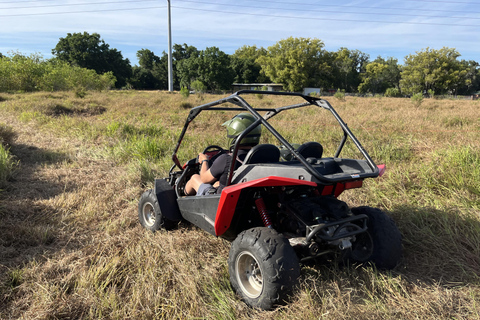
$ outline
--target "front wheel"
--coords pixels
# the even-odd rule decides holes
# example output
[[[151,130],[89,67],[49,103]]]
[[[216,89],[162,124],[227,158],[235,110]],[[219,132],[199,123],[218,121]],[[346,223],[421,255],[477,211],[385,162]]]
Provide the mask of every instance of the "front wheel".
[[[173,225],[173,222],[165,218],[162,213],[156,196],[154,191],[155,190],[151,189],[144,192],[141,197],[139,201],[138,209],[138,213],[139,221],[143,227],[153,232],[160,229],[161,227],[165,227],[167,229],[171,229]]]
[[[233,242],[230,250],[228,262],[231,283],[233,288],[237,293],[249,306],[264,310],[268,310],[286,301],[292,293],[298,281],[300,270],[298,259],[293,249],[287,239],[272,229],[262,227],[260,228],[254,228],[241,232]]]
[[[357,235],[356,240],[352,245],[351,251],[349,255],[350,260],[361,263],[368,262],[373,262],[379,269],[393,269],[400,261],[402,254],[401,234],[393,220],[382,211],[378,209],[369,207],[359,207],[350,209],[354,215],[366,214],[369,218],[367,224],[368,229],[367,232]]]

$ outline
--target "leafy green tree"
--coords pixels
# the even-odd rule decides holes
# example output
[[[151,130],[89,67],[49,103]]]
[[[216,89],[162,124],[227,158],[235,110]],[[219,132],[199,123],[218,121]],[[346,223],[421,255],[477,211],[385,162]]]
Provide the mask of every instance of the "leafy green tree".
[[[200,51],[195,47],[194,46],[190,46],[185,43],[183,45],[175,44],[173,46],[172,56],[173,60],[178,61],[185,60],[183,59],[188,59],[191,57],[198,57]]]
[[[98,73],[101,74],[111,71],[117,79],[117,87],[125,86],[127,78],[131,76],[131,67],[128,59],[124,59],[120,51],[116,49],[111,49],[100,37],[98,33],[89,34],[85,32],[83,33],[68,33],[65,38],[61,38],[54,49],[52,49],[52,53],[57,59],[70,63],[71,65],[94,70]]]
[[[230,89],[235,77],[234,71],[230,68],[230,58],[227,54],[215,47],[210,47],[199,52],[197,56],[193,54],[188,58],[180,60],[177,65],[177,71],[181,86],[190,87],[191,83],[198,80],[205,84],[209,90],[226,90]]]
[[[465,86],[468,73],[468,67],[456,59],[461,55],[453,48],[449,48],[445,47],[439,50],[427,48],[405,57],[405,64],[401,76],[400,85],[403,93],[412,94],[420,92],[427,92],[431,89],[434,94],[456,93],[460,88]]]
[[[467,61],[465,60],[461,60],[460,63],[466,71],[464,78],[465,81],[463,87],[460,87],[458,91],[459,94],[471,94],[480,91],[480,65],[478,62],[471,60]]]
[[[153,89],[166,90],[168,87],[168,68],[167,70],[168,57],[164,51],[162,57],[158,57],[150,49],[141,49],[136,53],[140,66],[134,66],[132,69],[132,75],[128,82],[134,89]]]
[[[355,92],[359,86],[362,80],[360,74],[366,72],[366,66],[369,61],[369,55],[362,52],[358,50],[350,50],[346,48],[340,48],[336,53],[334,62],[333,60],[334,71],[337,75],[337,81],[333,84],[337,87],[344,89],[348,92]]]
[[[181,87],[188,86],[188,82],[186,83],[182,83],[181,78],[181,72],[188,72],[185,70],[179,71],[179,66],[181,61],[186,60],[192,57],[197,58],[200,51],[196,47],[187,45],[185,42],[183,45],[178,44],[174,44],[172,52],[173,68],[173,76],[174,88],[179,91]],[[165,69],[168,77],[168,55],[164,52],[165,60]]]
[[[385,59],[379,56],[374,61],[374,62],[381,63],[387,65],[387,69],[384,72],[384,76],[385,84],[387,88],[400,88],[401,71],[401,67],[398,63],[398,59],[391,57]]]
[[[165,90],[169,89],[168,88],[168,54],[164,52],[163,52],[158,62],[155,63],[153,67],[152,74],[154,75],[158,82],[158,89]],[[174,68],[174,70],[174,78],[175,80],[175,74],[176,72]],[[174,80],[174,85],[175,85],[175,81]]]
[[[199,66],[198,55],[194,56],[187,58],[179,60],[176,60],[176,76],[178,80],[181,87],[190,87],[191,83],[199,78]]]
[[[374,94],[384,92],[389,88],[399,88],[400,72],[400,68],[397,62],[398,60],[394,58],[390,58],[386,60],[380,57],[379,57],[374,61],[367,64],[365,72],[360,74],[362,81],[357,90],[362,93],[370,92]]]
[[[230,66],[230,57],[225,53],[216,47],[209,47],[202,51],[197,59],[198,61],[198,79],[207,85],[208,88],[212,90],[226,90],[231,89],[235,75]]]
[[[268,83],[272,81],[265,75],[261,73],[261,68],[260,64],[256,60],[260,57],[266,55],[266,49],[262,48],[258,48],[255,46],[247,46],[245,45],[235,51],[235,52],[231,57],[231,66],[234,71],[236,75],[234,81],[237,83]]]
[[[139,61],[139,63],[140,67],[149,70],[153,70],[155,64],[156,64],[160,62],[160,58],[154,54],[151,50],[147,49],[142,49],[137,51],[136,55]]]
[[[320,73],[324,43],[320,39],[300,38],[296,38],[290,37],[290,38],[278,41],[276,44],[268,48],[266,54],[259,57],[256,61],[261,65],[263,73],[276,83],[282,83],[287,90],[294,91],[300,91],[305,87],[317,85]]]
[[[160,82],[158,78],[154,76],[153,71],[135,65],[132,69],[132,76],[128,79],[128,83],[135,89],[148,89],[146,90],[160,89]]]
[[[358,88],[358,91],[362,93],[370,92],[374,94],[378,93],[378,92],[382,91],[385,82],[384,75],[388,65],[376,62],[372,62],[366,65],[366,72],[362,75],[362,79],[363,79]]]
[[[316,69],[314,73],[312,73],[312,77],[314,77],[308,86],[317,87],[325,89],[329,89],[338,88],[338,80],[337,82],[339,76],[334,63],[336,56],[336,52],[331,52],[324,50],[321,55],[317,63]]]

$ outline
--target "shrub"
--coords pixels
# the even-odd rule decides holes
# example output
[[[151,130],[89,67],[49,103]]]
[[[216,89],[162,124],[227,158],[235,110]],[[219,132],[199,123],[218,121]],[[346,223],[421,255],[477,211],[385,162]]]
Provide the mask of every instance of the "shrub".
[[[6,92],[13,91],[34,91],[39,89],[37,87],[45,71],[46,64],[38,54],[33,54],[27,57],[19,53],[16,53],[10,57],[4,57],[0,58],[0,77],[3,81],[0,81],[0,91]]]
[[[345,101],[345,90],[342,90],[338,89],[336,93],[334,95],[335,98],[342,101]]]
[[[414,94],[411,98],[412,103],[418,108],[422,103],[424,98],[422,93],[416,93],[418,94]]]
[[[1,143],[0,145],[0,187],[3,187],[6,183],[6,182],[12,175],[17,165],[17,161],[15,161],[13,156],[12,156],[7,148],[5,148]]]
[[[180,94],[183,96],[181,97],[188,98],[190,94],[190,93],[187,87],[182,87],[180,91]]]
[[[387,89],[384,95],[386,97],[400,97],[401,95],[400,90],[397,88],[387,88]]]
[[[205,93],[207,88],[206,88],[205,84],[203,84],[200,80],[196,80],[192,82],[190,86],[196,92],[201,93]]]
[[[76,87],[74,93],[75,91],[75,97],[80,98],[84,98],[87,94],[87,92],[85,88],[83,87]]]
[[[67,63],[54,60],[44,60],[40,55],[32,55],[27,57],[18,53],[10,57],[4,57],[0,58],[0,77],[2,80],[0,83],[0,92],[4,92],[21,91],[25,92],[34,91],[60,91],[73,90],[80,87],[86,90],[107,90],[115,85],[116,79],[112,72],[108,72],[104,74],[100,75],[93,70],[72,66]]]

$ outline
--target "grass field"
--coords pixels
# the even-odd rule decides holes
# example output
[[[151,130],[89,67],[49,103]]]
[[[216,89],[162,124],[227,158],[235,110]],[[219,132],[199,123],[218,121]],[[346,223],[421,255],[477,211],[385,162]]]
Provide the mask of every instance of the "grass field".
[[[142,229],[137,220],[137,201],[142,192],[151,187],[154,177],[164,177],[171,165],[170,157],[190,107],[220,98],[212,95],[192,95],[186,99],[170,92],[119,92],[90,93],[83,99],[72,93],[0,94],[0,125],[8,127],[9,151],[14,157],[13,165],[0,193],[0,319],[405,319],[480,319],[480,101],[426,99],[417,107],[409,99],[348,97],[344,100],[328,99],[377,163],[386,163],[388,172],[381,178],[365,181],[364,188],[347,191],[340,198],[352,206],[367,205],[382,208],[395,220],[403,236],[404,256],[400,265],[388,273],[364,266],[338,267],[331,265],[302,267],[301,286],[290,304],[267,312],[253,310],[237,299],[229,284],[227,266],[229,243],[211,236],[192,226],[182,224],[176,231],[150,233]],[[317,140],[324,145],[326,155],[332,155],[341,134],[324,110],[308,110],[307,114],[294,111],[294,118],[280,115],[272,120],[284,136],[295,142]],[[221,112],[215,115],[201,115],[193,125],[179,154],[181,162],[192,158],[208,144],[225,145],[225,130],[219,125],[234,113]],[[254,95],[252,102],[269,107],[287,103],[274,97],[259,98]],[[354,148],[346,146],[345,154],[355,156]],[[274,142],[271,137],[263,136],[263,142]]]

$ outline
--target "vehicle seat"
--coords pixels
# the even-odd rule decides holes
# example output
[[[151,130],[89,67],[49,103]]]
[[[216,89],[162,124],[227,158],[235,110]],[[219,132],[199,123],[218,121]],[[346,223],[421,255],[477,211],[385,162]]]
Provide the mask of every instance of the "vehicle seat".
[[[305,159],[310,158],[315,158],[319,159],[322,158],[323,152],[323,148],[321,144],[317,142],[307,142],[298,147],[297,152],[305,158]]]
[[[280,150],[275,145],[269,144],[261,144],[253,147],[247,154],[243,163],[244,164],[249,164],[270,163],[275,163],[279,161],[280,155]]]

